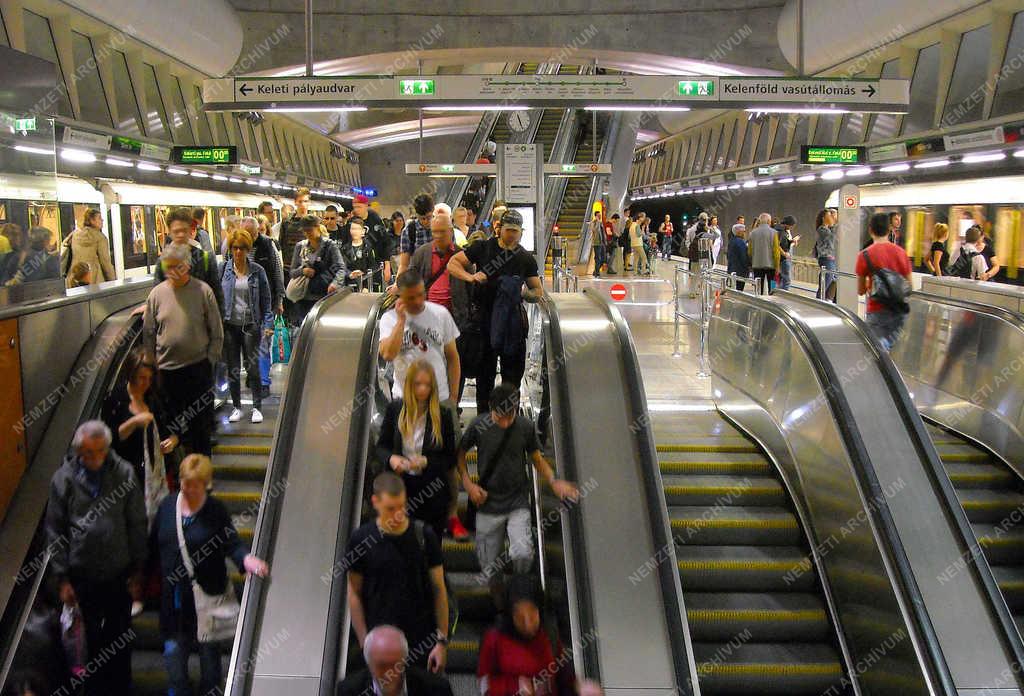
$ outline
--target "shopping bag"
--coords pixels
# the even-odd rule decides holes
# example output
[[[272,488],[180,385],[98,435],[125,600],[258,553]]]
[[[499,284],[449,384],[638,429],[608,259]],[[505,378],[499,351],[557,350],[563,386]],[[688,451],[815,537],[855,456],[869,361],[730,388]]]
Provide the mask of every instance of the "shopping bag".
[[[286,364],[290,361],[291,345],[291,337],[287,323],[283,316],[275,317],[271,349],[272,362]]]

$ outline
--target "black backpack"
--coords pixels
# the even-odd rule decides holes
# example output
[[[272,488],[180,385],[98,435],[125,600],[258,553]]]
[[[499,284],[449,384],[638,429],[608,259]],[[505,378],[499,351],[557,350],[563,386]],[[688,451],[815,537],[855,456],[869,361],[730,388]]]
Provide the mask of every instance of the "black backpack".
[[[907,301],[911,291],[911,286],[902,275],[888,268],[876,268],[871,261],[867,249],[861,252],[872,278],[871,298],[893,311],[905,314],[909,312],[909,305]]]
[[[982,252],[968,251],[962,248],[956,260],[948,270],[948,275],[961,278],[970,279],[972,276],[974,258]]]

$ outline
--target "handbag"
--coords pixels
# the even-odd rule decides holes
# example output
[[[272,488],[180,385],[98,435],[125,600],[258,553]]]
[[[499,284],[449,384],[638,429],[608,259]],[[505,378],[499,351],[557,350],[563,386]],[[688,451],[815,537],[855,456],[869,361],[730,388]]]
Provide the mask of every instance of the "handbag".
[[[160,504],[169,493],[169,488],[166,473],[165,459],[160,447],[160,436],[155,420],[147,425],[146,434],[151,440],[149,444],[144,443],[143,451],[144,455],[144,497],[147,520],[149,527],[151,527]],[[151,462],[150,445],[154,454]]]
[[[287,323],[283,316],[276,316],[274,322],[271,350],[271,358],[273,363],[287,364],[290,360],[291,346],[291,337]]]
[[[297,277],[290,279],[286,287],[285,295],[291,302],[299,302],[305,298],[309,290],[310,278],[303,274]]]
[[[183,563],[192,585],[197,623],[197,640],[201,643],[209,643],[233,639],[235,634],[240,611],[240,607],[233,588],[230,581],[224,593],[219,595],[211,595],[205,592],[196,579],[194,568],[185,543],[182,521],[182,494],[179,492],[176,503],[176,524],[179,547]]]

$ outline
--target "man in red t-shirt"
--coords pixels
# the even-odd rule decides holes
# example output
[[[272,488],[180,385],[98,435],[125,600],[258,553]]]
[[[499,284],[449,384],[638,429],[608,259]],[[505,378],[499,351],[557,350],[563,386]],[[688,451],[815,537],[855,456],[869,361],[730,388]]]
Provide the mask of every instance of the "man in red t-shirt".
[[[884,213],[875,213],[869,221],[869,231],[873,242],[857,256],[855,271],[858,278],[858,294],[867,295],[866,322],[878,339],[884,349],[888,351],[895,342],[906,318],[906,313],[893,310],[871,297],[872,281],[872,273],[864,257],[865,252],[868,256],[874,269],[889,269],[901,275],[910,283],[912,276],[912,268],[909,258],[902,247],[888,241],[889,229],[889,216]]]
[[[454,244],[454,234],[451,217],[439,213],[433,217],[430,227],[432,239],[431,243],[422,245],[414,253],[409,265],[419,270],[426,284],[428,301],[442,305],[451,312],[453,308],[450,277],[447,271],[447,262],[459,251]]]

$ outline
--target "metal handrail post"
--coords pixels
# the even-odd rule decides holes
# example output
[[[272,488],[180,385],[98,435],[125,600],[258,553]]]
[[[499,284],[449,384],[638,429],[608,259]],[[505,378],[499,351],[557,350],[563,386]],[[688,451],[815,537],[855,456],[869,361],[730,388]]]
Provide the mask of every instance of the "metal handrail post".
[[[677,264],[675,268],[673,283],[673,304],[674,336],[672,357],[677,358],[681,357],[680,346],[680,312],[679,308],[680,296],[680,286],[679,279],[682,269],[681,265]]]
[[[710,369],[708,364],[707,349],[709,338],[711,307],[713,289],[711,284],[712,274],[712,265],[709,258],[705,264],[705,253],[710,257],[712,246],[712,239],[698,239],[700,254],[700,275],[702,288],[701,297],[701,326],[699,352],[699,366],[697,377],[703,379],[710,377]]]

